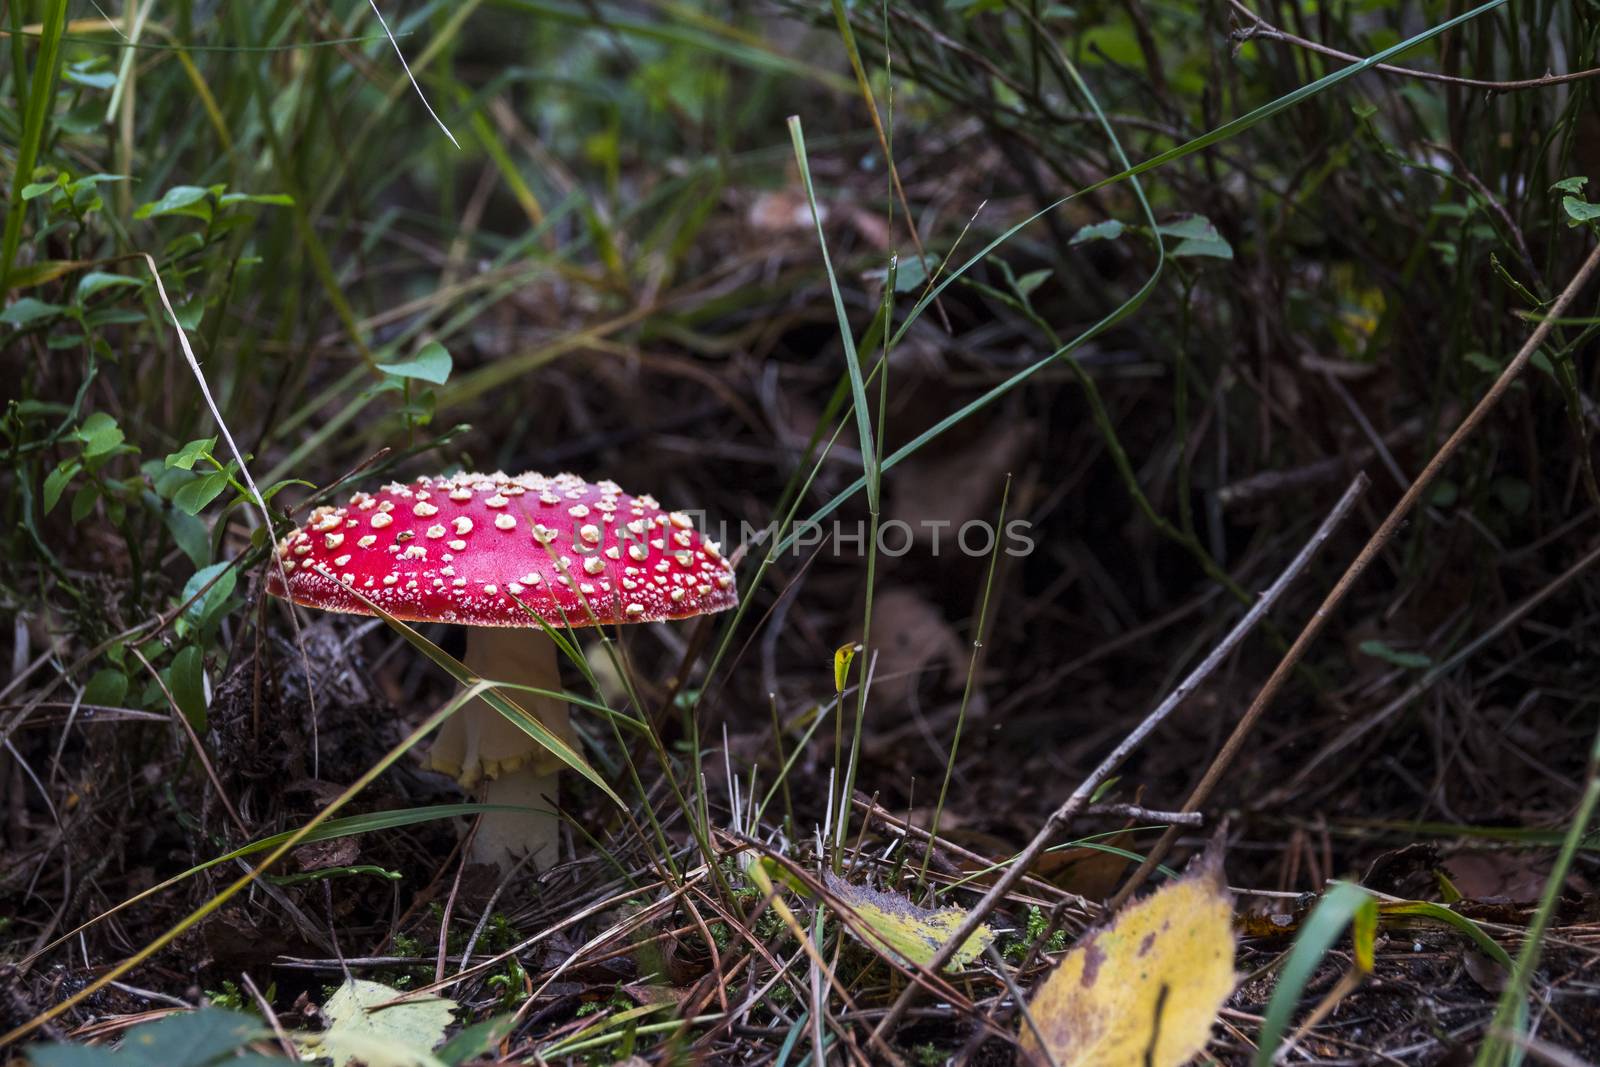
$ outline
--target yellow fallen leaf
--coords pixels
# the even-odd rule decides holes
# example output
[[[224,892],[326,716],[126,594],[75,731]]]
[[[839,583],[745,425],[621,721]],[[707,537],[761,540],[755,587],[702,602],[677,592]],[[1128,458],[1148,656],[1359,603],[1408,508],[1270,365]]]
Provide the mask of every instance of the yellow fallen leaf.
[[[1110,926],[1087,935],[1038,989],[1030,1005],[1031,1014],[1058,1067],[1181,1067],[1204,1048],[1218,1009],[1234,987],[1234,937],[1231,904],[1222,875],[1220,857],[1207,856],[1195,871],[1124,910]],[[1021,1020],[1020,1041],[1026,1062],[1048,1063],[1026,1018]]]
[[[351,978],[323,1005],[322,1014],[330,1021],[326,1031],[293,1034],[303,1059],[330,1059],[336,1067],[445,1067],[432,1050],[442,1041],[456,1005],[452,1000],[432,997],[407,1001],[380,1008],[405,994],[380,983]]]
[[[826,884],[871,936],[862,939],[875,949],[887,948],[906,960],[925,966],[968,917],[959,907],[934,910],[920,908],[897,894],[854,885],[828,873]],[[994,939],[995,932],[984,924],[966,939],[947,965],[946,970],[959,970],[977,958]]]

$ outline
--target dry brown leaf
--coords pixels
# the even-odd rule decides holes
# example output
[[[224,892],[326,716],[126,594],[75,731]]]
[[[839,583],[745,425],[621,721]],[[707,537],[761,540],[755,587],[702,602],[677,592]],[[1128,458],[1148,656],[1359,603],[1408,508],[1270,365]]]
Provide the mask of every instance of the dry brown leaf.
[[[937,534],[940,554],[961,552],[961,527],[977,519],[992,524],[1006,475],[1019,463],[1033,433],[1028,423],[1006,420],[969,445],[938,454],[930,450],[898,465],[889,477],[891,496],[888,518],[906,523],[919,543],[931,544]],[[970,551],[984,545],[984,537],[975,529],[965,539]],[[899,545],[900,534],[895,531],[889,543]],[[995,531],[1003,547],[1007,543],[1002,533]]]
[[[878,658],[874,673],[874,696],[894,704],[909,705],[913,703],[923,673],[931,667],[944,666],[943,689],[959,687],[966,676],[967,665],[962,642],[937,607],[908,589],[893,589],[876,595],[873,606],[873,630]]]
[[[1137,842],[1126,826],[1123,831],[1100,842],[1105,848],[1083,847],[1048,853],[1040,857],[1034,868],[1035,873],[1070,893],[1092,900],[1104,900],[1115,892],[1130,863],[1127,858],[1108,849],[1115,848],[1131,850]]]

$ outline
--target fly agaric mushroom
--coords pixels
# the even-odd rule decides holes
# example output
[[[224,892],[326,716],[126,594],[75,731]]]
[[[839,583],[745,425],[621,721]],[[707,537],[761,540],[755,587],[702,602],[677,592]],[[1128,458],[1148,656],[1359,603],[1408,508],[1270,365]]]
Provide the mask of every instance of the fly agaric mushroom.
[[[560,692],[557,646],[539,629],[534,614],[554,627],[662,621],[721,611],[738,603],[732,565],[682,512],[667,512],[649,495],[630,497],[610,480],[592,484],[570,473],[549,477],[530,472],[518,475],[466,473],[387,486],[375,493],[358,493],[343,507],[322,506],[277,545],[281,566],[269,568],[268,592],[307,607],[364,615],[374,614],[351,589],[401,620],[468,625],[465,665],[478,677]],[[541,869],[555,859],[557,820],[546,798],[555,801],[560,760],[481,699],[471,700],[442,725],[429,753],[429,763],[469,788],[480,785],[485,802],[538,809],[540,813],[486,812],[473,843],[473,858],[505,867],[515,853],[530,852]],[[506,695],[576,749],[565,701],[508,689]]]

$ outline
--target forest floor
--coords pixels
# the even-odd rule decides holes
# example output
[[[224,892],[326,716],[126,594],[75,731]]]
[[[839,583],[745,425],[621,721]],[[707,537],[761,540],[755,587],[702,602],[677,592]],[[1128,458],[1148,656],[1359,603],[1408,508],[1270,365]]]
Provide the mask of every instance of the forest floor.
[[[498,3],[389,14],[413,82],[363,0],[215,14],[185,2],[153,15],[152,50],[122,49],[105,20],[13,15],[5,142],[28,160],[6,228],[3,611],[12,621],[0,722],[0,1035],[105,1048],[133,1028],[207,1004],[260,1018],[259,1051],[306,1056],[348,979],[453,1001],[443,1061],[1016,1063],[1025,999],[1075,947],[1093,956],[1119,909],[1212,857],[1229,888],[1236,982],[1209,1031],[1209,1062],[1325,1064],[1600,1063],[1596,563],[1594,207],[1584,197],[1600,129],[1590,80],[1487,91],[1449,78],[1509,80],[1578,68],[1596,16],[1573,8],[1535,34],[1512,4],[1436,36],[1439,19],[1392,3],[1334,16],[1279,4],[1291,34],[1239,4],[1067,10],[992,3],[818,9]],[[563,775],[559,861],[540,871],[467,862],[476,793],[428,767],[418,728],[462,690],[440,663],[464,654],[463,628],[292,609],[264,592],[274,536],[361,489],[458,470],[572,472],[690,511],[735,563],[742,610],[679,623],[576,630],[562,676],[592,778]],[[1367,57],[1418,36],[1403,62],[1439,79],[1365,73],[1295,95],[1346,65],[1303,46],[1312,39]],[[931,951],[999,884],[980,951],[930,971]],[[1184,1005],[1181,969],[1145,1029],[1150,1050]],[[262,51],[183,51],[172,42],[261,46]],[[1130,181],[1127,162],[1173,156]]]

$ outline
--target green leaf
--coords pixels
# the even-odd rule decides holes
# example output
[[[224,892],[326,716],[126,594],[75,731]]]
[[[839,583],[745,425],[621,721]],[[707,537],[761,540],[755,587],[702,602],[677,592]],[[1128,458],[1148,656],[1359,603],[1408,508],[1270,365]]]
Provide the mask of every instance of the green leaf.
[[[62,72],[61,76],[63,81],[88,88],[104,90],[112,88],[117,83],[117,75],[111,71],[88,71],[79,69],[69,68]]]
[[[95,504],[101,496],[101,487],[96,483],[91,481],[81,486],[77,491],[74,496],[70,511],[71,521],[75,524],[79,523],[92,511]]]
[[[103,91],[115,86],[117,79],[115,73],[109,71],[93,73],[82,73],[69,70],[62,73],[63,81],[84,87]]]
[[[1189,214],[1173,221],[1159,224],[1156,230],[1163,235],[1182,239],[1191,238],[1206,239],[1218,236],[1214,226],[1205,215]]]
[[[938,266],[938,259],[930,254],[920,258],[914,255],[897,259],[894,271],[896,293],[905,293],[914,291],[922,286],[927,279],[929,270]],[[890,272],[887,267],[864,272],[863,276],[881,283],[888,279]]]
[[[123,1064],[133,1063],[153,1067],[202,1067],[219,1062],[236,1063],[230,1055],[253,1040],[271,1034],[258,1019],[249,1015],[216,1008],[206,1008],[199,1011],[174,1014],[131,1030],[125,1038],[119,1051]]]
[[[105,272],[88,272],[80,280],[76,293],[76,299],[80,303],[101,290],[122,286],[140,287],[144,284],[142,280]]]
[[[1591,204],[1572,196],[1565,196],[1562,201],[1563,207],[1569,219],[1569,226],[1577,226],[1584,223],[1600,220],[1600,204]]]
[[[111,1050],[102,1046],[77,1045],[62,1043],[33,1045],[27,1049],[27,1062],[35,1067],[127,1067],[132,1061],[126,1060]]]
[[[203,318],[205,309],[205,302],[203,298],[197,297],[174,307],[175,317],[179,325],[186,331],[192,331],[198,328]]]
[[[205,475],[187,483],[173,493],[172,504],[187,515],[196,515],[228,487],[228,475],[224,472],[218,471]]]
[[[1215,241],[1192,239],[1183,240],[1168,253],[1174,257],[1205,257],[1232,260],[1234,255],[1231,245],[1219,238]]]
[[[258,1020],[248,1015],[210,1007],[194,1012],[180,1012],[130,1030],[115,1051],[104,1046],[61,1044],[34,1045],[27,1050],[26,1061],[42,1067],[245,1067],[271,1067],[288,1063],[286,1059],[246,1052],[242,1057],[235,1054],[253,1041],[273,1036]]]
[[[86,325],[93,327],[126,324],[138,324],[147,321],[147,315],[136,309],[121,307],[107,306],[97,308],[87,313],[83,320]]]
[[[205,693],[204,655],[198,646],[188,645],[177,653],[170,668],[165,672],[168,686],[179,709],[197,734],[203,734],[206,728],[207,708]]]
[[[207,189],[196,186],[180,185],[167,190],[160,200],[142,205],[134,213],[134,218],[141,219],[173,215],[183,215],[209,221],[212,216],[210,205],[206,201],[209,194]]]
[[[1074,234],[1069,243],[1075,245],[1096,240],[1116,240],[1125,232],[1125,225],[1118,220],[1112,219],[1100,223],[1083,226]]]
[[[1017,279],[1014,284],[1017,291],[1022,297],[1027,298],[1043,284],[1052,275],[1053,271],[1049,269],[1042,269],[1027,273]]]
[[[128,176],[98,172],[73,180],[67,187],[69,192],[75,195],[84,190],[93,188],[103,183],[128,181]]]
[[[403,362],[377,365],[379,370],[397,378],[421,380],[435,384],[446,384],[454,364],[447,350],[437,342],[428,342],[410,359]]]
[[[179,599],[180,603],[186,602],[215,579],[209,590],[185,611],[184,618],[194,627],[203,628],[223,605],[236,587],[238,568],[233,566],[231,561],[222,561],[201,568],[186,582]]]
[[[64,175],[55,181],[31,183],[24,186],[21,192],[22,201],[30,201],[66,184]]]
[[[1175,257],[1207,257],[1231,260],[1234,254],[1231,246],[1219,233],[1209,219],[1202,215],[1190,215],[1179,220],[1158,225],[1157,230],[1160,235],[1178,238],[1179,242],[1169,253]]]
[[[1551,191],[1560,191],[1579,196],[1589,179],[1585,176],[1574,176],[1560,180],[1551,186]]]
[[[1523,480],[1508,476],[1501,476],[1493,480],[1492,488],[1496,496],[1507,511],[1516,516],[1521,516],[1526,514],[1532,503],[1533,491],[1531,486]]]
[[[388,1007],[376,1008],[403,996],[401,992],[380,983],[349,978],[322,1008],[323,1015],[331,1021],[322,1033],[293,1035],[304,1056],[331,1059],[334,1067],[346,1067],[355,1062],[371,1067],[437,1067],[442,1061],[431,1052],[439,1044],[451,1022],[456,1003],[445,998],[427,997],[403,1001]]]
[[[44,514],[48,515],[55,507],[65,489],[81,468],[81,463],[76,460],[68,460],[56,467],[45,479],[43,494]]]
[[[130,681],[122,671],[112,668],[103,668],[92,677],[83,690],[82,699],[84,703],[98,706],[109,707],[119,706],[126,697]]]
[[[254,204],[280,206],[293,206],[295,202],[293,197],[287,194],[249,194],[236,192],[226,194],[219,197],[219,205],[230,206],[238,204]]]
[[[192,471],[194,465],[200,458],[210,455],[218,438],[214,435],[210,437],[190,441],[179,450],[166,456],[164,462],[164,467],[169,469],[176,468]]]
[[[163,518],[168,529],[179,548],[195,567],[205,566],[210,557],[210,532],[205,523],[193,515],[173,509],[162,509]]]
[[[64,310],[61,306],[49,303],[30,297],[24,297],[19,299],[0,313],[0,323],[22,328],[40,320],[48,318]]]
[[[1377,902],[1365,889],[1348,883],[1339,883],[1324,895],[1304,924],[1288,957],[1268,1005],[1265,1020],[1258,1035],[1258,1048],[1253,1061],[1254,1067],[1270,1067],[1297,1005],[1310,980],[1323,961],[1329,949],[1345,928],[1355,922],[1360,912],[1377,910]]]
[[[1424,669],[1432,666],[1432,661],[1428,656],[1418,653],[1397,651],[1378,639],[1370,639],[1359,644],[1359,651],[1366,655],[1379,659],[1398,667],[1414,669]]]
[[[467,1026],[438,1048],[436,1055],[443,1062],[454,1067],[493,1052],[496,1048],[514,1029],[516,1018],[514,1013],[507,1013]]]
[[[124,434],[112,416],[102,412],[94,412],[87,417],[76,432],[76,436],[83,442],[83,456],[93,457],[109,453],[124,441]]]

